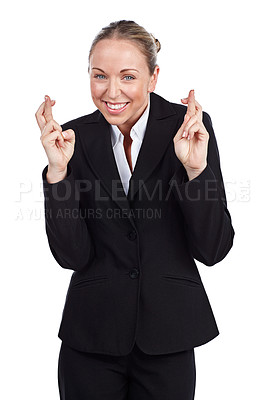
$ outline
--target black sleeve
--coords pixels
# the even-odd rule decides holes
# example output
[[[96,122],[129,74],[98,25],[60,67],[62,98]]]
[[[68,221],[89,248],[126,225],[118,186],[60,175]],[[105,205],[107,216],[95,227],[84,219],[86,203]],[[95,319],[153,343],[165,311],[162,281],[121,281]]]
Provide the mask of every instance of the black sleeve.
[[[92,259],[94,255],[94,247],[85,221],[80,212],[78,189],[75,183],[74,175],[70,159],[67,169],[67,176],[61,181],[54,183],[48,183],[46,177],[48,165],[43,169],[42,174],[44,197],[45,221],[45,227],[50,249],[55,259],[61,267],[78,271],[84,268]]]
[[[205,112],[203,112],[203,122],[209,134],[207,164],[206,168],[195,178],[189,181],[187,175],[183,182],[176,186],[175,195],[178,200],[180,206],[184,217],[186,234],[191,252],[194,258],[208,266],[211,266],[221,261],[227,255],[233,244],[233,240],[235,232],[232,226],[231,217],[227,207],[226,195],[220,165],[220,159],[216,140],[210,116]]]

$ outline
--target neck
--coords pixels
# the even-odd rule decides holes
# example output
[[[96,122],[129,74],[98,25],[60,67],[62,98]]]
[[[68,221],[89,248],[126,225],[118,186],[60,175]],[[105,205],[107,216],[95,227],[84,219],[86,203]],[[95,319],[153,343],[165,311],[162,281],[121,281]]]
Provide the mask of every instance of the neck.
[[[148,104],[148,100],[147,102],[138,114],[137,113],[133,121],[129,122],[128,120],[127,123],[121,125],[117,125],[119,129],[124,136],[129,136],[132,128],[135,124],[141,117],[147,108]]]

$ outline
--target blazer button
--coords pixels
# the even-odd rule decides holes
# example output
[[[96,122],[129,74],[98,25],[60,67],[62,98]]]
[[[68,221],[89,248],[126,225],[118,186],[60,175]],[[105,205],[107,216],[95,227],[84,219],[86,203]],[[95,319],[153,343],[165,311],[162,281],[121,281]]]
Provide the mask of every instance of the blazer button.
[[[137,235],[135,230],[133,230],[128,234],[128,238],[133,241],[134,240],[136,239]]]
[[[133,268],[129,273],[130,278],[135,279],[137,278],[139,274],[139,270],[137,268]]]

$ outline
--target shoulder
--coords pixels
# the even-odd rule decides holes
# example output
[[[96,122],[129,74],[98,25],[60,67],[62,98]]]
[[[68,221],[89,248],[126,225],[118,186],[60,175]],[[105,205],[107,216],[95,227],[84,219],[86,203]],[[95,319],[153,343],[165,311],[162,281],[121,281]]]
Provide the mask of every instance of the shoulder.
[[[180,103],[173,102],[168,100],[154,92],[152,93],[151,94],[151,105],[155,108],[166,109],[170,110],[178,116],[184,118],[185,115],[187,111],[187,106]],[[203,111],[203,122],[206,122],[207,124],[211,124],[211,119],[209,114],[205,111]]]
[[[95,123],[99,121],[101,114],[99,110],[98,109],[93,112],[89,114],[84,115],[68,121],[62,124],[61,125],[62,129],[65,130],[69,129],[73,129],[85,124]]]
[[[158,94],[154,92],[153,91],[150,95],[151,109],[151,113],[157,116],[161,117],[168,116],[176,114],[178,116],[184,116],[186,112],[187,107],[182,104],[175,103],[168,100]]]

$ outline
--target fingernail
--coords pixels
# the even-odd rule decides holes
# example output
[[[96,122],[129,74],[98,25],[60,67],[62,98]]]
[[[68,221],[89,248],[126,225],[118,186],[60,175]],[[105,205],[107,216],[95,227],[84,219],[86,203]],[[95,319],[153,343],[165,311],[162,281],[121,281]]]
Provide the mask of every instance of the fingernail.
[[[64,138],[65,138],[65,135],[62,131],[61,133]]]
[[[182,135],[182,137],[185,137],[186,136],[186,132],[184,131]]]

